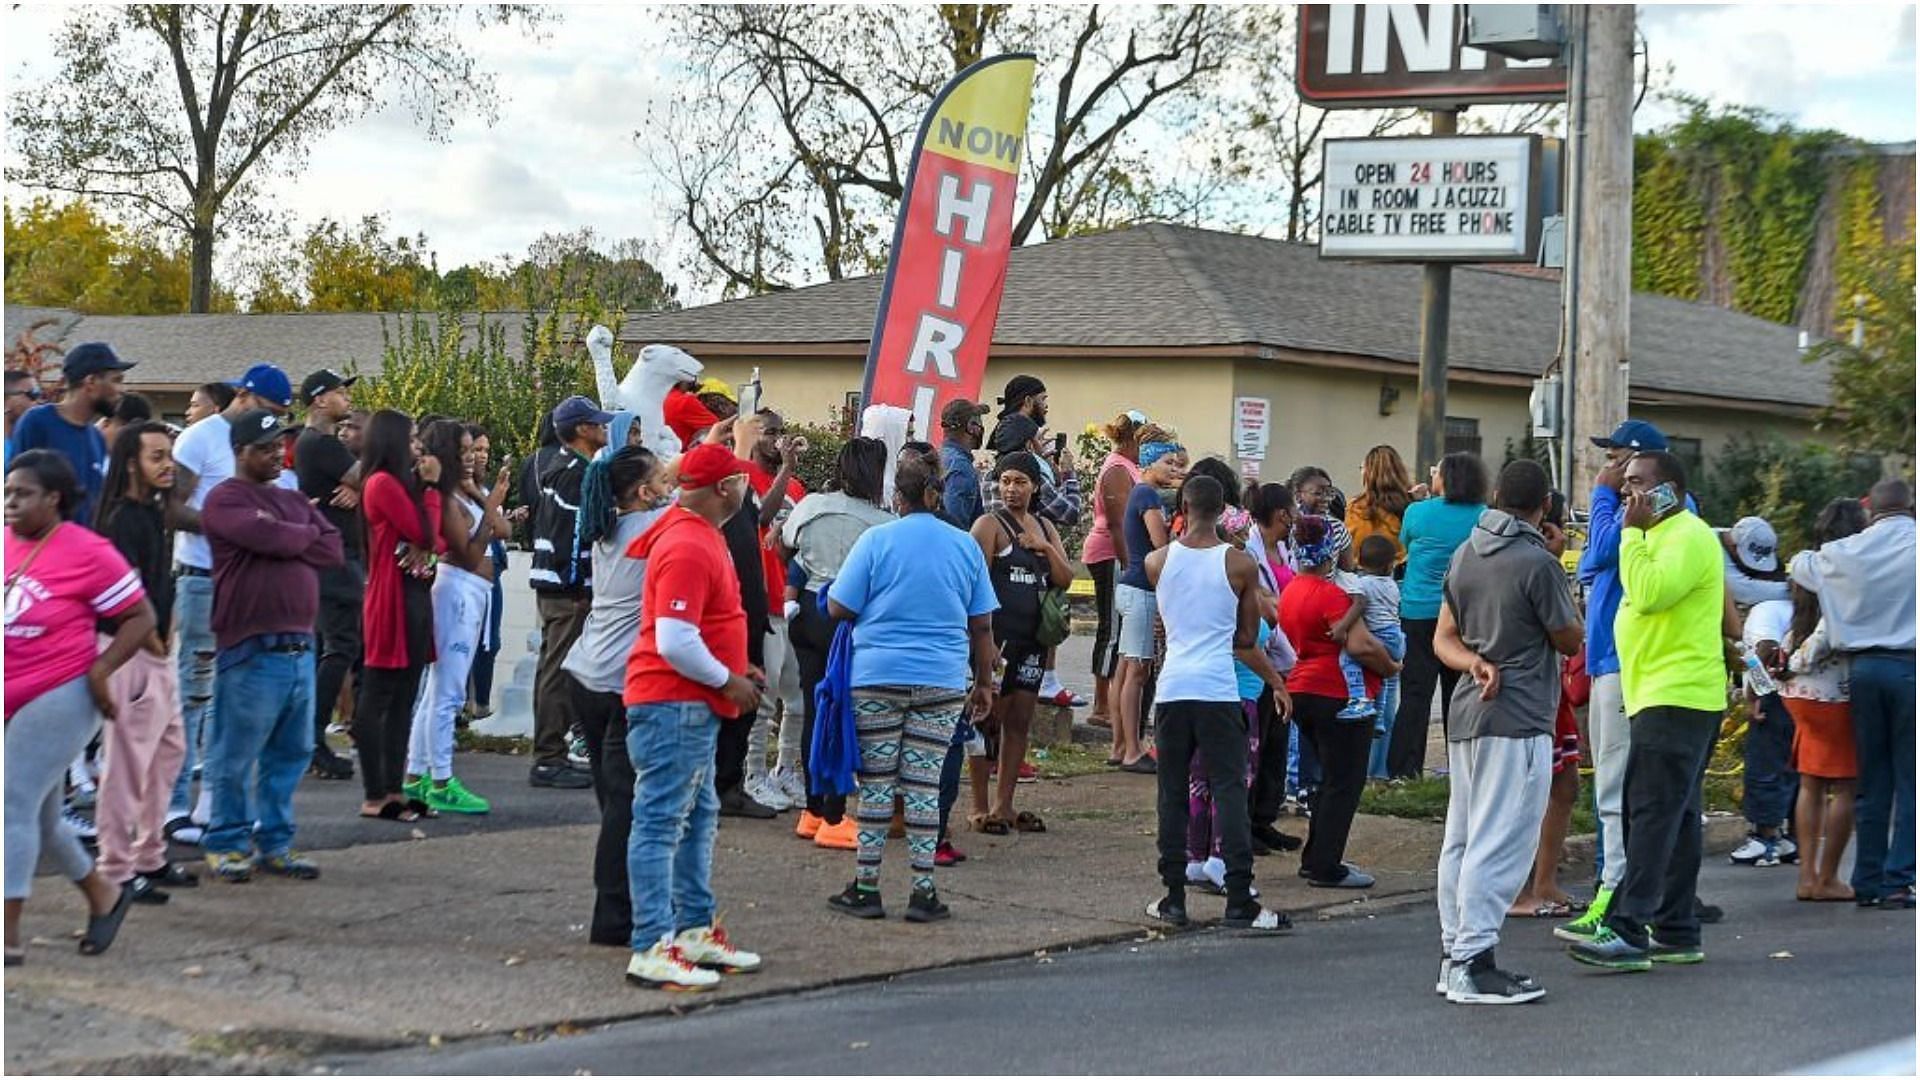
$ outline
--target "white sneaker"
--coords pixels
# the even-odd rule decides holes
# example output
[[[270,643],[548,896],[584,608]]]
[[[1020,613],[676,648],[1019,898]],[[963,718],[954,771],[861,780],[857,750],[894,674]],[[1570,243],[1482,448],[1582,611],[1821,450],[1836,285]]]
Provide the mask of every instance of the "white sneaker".
[[[97,840],[98,832],[94,823],[71,809],[65,809],[62,813],[62,817],[68,828],[80,839],[85,842],[93,842]]]
[[[778,812],[790,809],[792,804],[786,793],[766,776],[748,777],[743,784],[743,789],[749,798]]]
[[[769,776],[770,784],[778,789],[788,799],[789,807],[804,806],[807,800],[806,782],[799,769],[793,769],[781,766],[774,769]]]
[[[1737,865],[1759,865],[1769,854],[1767,841],[1756,834],[1749,834],[1743,843],[1729,854],[1730,862]]]
[[[696,991],[712,989],[721,981],[720,973],[695,966],[675,944],[662,940],[644,952],[636,952],[631,957],[626,974],[627,981],[649,988],[682,991]]]
[[[1786,863],[1798,863],[1798,847],[1792,839],[1782,836],[1775,839],[1776,854],[1779,862]]]
[[[1443,996],[1448,995],[1453,963],[1449,957],[1443,957],[1440,963],[1439,977],[1435,986],[1435,994]]]
[[[717,925],[710,927],[693,928],[682,932],[674,939],[673,945],[687,961],[703,969],[716,969],[730,973],[743,973],[757,971],[762,963],[759,955],[733,946],[727,938],[724,928]]]
[[[1488,966],[1477,972],[1469,963],[1451,966],[1448,975],[1447,999],[1450,1003],[1473,1005],[1503,1005],[1522,1004],[1543,998],[1546,990],[1530,977]]]

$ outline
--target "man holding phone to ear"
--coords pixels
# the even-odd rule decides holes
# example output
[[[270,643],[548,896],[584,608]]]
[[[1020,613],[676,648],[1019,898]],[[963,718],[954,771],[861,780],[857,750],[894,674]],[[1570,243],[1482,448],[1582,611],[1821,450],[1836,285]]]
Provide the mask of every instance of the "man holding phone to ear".
[[[1626,867],[1604,925],[1592,938],[1569,949],[1575,961],[1612,970],[1646,971],[1655,963],[1697,963],[1704,959],[1694,895],[1701,857],[1701,779],[1726,706],[1727,677],[1722,636],[1725,586],[1719,542],[1709,526],[1687,508],[1685,467],[1669,452],[1636,453],[1624,470],[1625,501],[1619,550],[1619,575],[1623,593],[1614,623],[1622,690],[1631,730],[1624,796]]]

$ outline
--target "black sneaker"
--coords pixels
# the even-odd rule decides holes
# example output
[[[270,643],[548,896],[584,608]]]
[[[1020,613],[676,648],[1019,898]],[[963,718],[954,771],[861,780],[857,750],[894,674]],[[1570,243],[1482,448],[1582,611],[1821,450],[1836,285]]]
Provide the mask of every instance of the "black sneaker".
[[[1724,917],[1724,910],[1719,906],[1705,903],[1696,896],[1694,902],[1696,919],[1703,924],[1718,924]]]
[[[330,747],[323,746],[315,748],[310,766],[309,773],[323,780],[351,780],[354,775],[354,767],[350,760],[334,752]]]
[[[1157,920],[1179,928],[1187,927],[1190,921],[1184,905],[1184,894],[1169,892],[1165,897],[1149,904],[1146,909],[1148,916]]]
[[[834,910],[853,917],[872,920],[885,918],[885,912],[878,889],[861,889],[856,881],[849,884],[844,891],[828,898],[828,904]]]
[[[721,795],[719,813],[723,817],[740,817],[765,820],[775,818],[778,811],[755,800],[746,794],[742,788],[736,787]]]
[[[943,920],[951,916],[951,909],[940,900],[936,890],[932,889],[923,890],[915,889],[910,898],[908,909],[904,917],[907,922],[925,923]]]
[[[1270,824],[1253,826],[1252,835],[1255,841],[1277,851],[1288,852],[1297,850],[1303,846],[1302,839],[1282,832]]]
[[[1452,964],[1448,973],[1447,1001],[1458,1004],[1485,1005],[1503,1005],[1520,1004],[1536,1000],[1544,996],[1545,990],[1529,976],[1504,971],[1495,967],[1493,950],[1487,950],[1465,964]]]
[[[1292,929],[1291,919],[1283,913],[1262,907],[1258,902],[1250,900],[1240,907],[1229,906],[1223,915],[1221,925],[1230,929],[1251,930],[1266,933],[1285,933]]]
[[[573,768],[569,765],[537,764],[530,769],[530,786],[565,789],[591,789],[593,782],[591,777],[587,772]]]

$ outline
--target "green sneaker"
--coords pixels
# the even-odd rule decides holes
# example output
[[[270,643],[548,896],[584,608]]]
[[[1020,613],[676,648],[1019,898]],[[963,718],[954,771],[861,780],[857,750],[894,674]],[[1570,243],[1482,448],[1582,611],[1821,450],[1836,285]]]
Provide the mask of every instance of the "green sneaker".
[[[255,864],[247,855],[232,852],[218,854],[210,853],[205,856],[206,862],[214,876],[231,883],[243,883],[251,880]]]
[[[1672,946],[1664,944],[1656,939],[1650,939],[1649,958],[1652,963],[1663,964],[1689,965],[1703,963],[1706,957],[1701,946]]]
[[[263,873],[300,880],[314,880],[320,877],[320,868],[300,853],[290,850],[277,855],[260,855],[254,861],[255,867]]]
[[[1604,925],[1590,941],[1569,946],[1568,953],[1575,962],[1616,971],[1645,972],[1652,968],[1652,957],[1648,949],[1633,945]]]
[[[426,802],[432,785],[430,777],[423,774],[417,778],[403,783],[402,794],[405,799]]]
[[[1610,909],[1613,890],[1601,887],[1597,892],[1591,904],[1581,916],[1573,921],[1556,927],[1552,931],[1555,937],[1571,942],[1580,943],[1592,941],[1601,929]]]
[[[450,777],[443,786],[430,783],[424,800],[432,810],[445,813],[474,814],[485,814],[490,812],[490,803],[485,799],[471,792],[455,777]]]

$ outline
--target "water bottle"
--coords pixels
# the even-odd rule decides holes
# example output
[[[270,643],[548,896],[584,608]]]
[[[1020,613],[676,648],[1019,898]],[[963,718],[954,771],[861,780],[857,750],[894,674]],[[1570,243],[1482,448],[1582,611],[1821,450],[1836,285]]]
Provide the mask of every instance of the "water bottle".
[[[1779,687],[1755,651],[1749,650],[1744,653],[1744,661],[1746,666],[1748,685],[1757,696],[1764,696],[1778,693]]]

